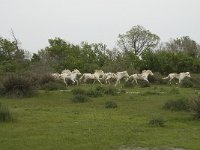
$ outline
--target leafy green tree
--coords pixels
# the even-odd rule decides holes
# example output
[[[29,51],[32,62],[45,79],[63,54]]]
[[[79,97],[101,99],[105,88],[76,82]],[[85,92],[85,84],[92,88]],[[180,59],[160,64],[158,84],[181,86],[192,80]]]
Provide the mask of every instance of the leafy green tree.
[[[166,43],[166,49],[171,51],[178,52],[184,52],[190,55],[191,56],[195,57],[199,55],[198,54],[200,50],[198,47],[198,44],[188,36],[184,36],[179,38],[173,39],[169,42]]]
[[[16,42],[17,41],[11,41],[7,39],[0,37],[0,71],[3,72],[14,72],[26,69],[29,65],[29,63],[30,61],[26,59],[25,52],[23,49],[19,48],[19,47]]]
[[[137,25],[132,27],[131,30],[128,31],[124,34],[120,34],[118,38],[118,44],[121,49],[125,51],[131,51],[135,53],[135,55],[140,56],[143,52],[144,50],[153,48],[157,46],[160,40],[160,39],[157,35],[152,33],[148,30],[147,31],[144,27]]]

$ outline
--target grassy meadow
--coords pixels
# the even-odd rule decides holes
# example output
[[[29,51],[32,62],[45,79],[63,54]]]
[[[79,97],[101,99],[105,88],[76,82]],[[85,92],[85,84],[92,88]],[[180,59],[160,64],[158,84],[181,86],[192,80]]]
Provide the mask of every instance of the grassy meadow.
[[[138,87],[130,88],[124,88],[128,93],[121,93],[115,96],[109,95],[103,95],[102,97],[92,98],[87,102],[83,103],[73,103],[71,99],[73,95],[70,90],[76,87],[74,86],[69,87],[67,91],[39,91],[34,97],[17,99],[5,98],[0,97],[0,102],[5,105],[7,105],[14,118],[13,122],[0,123],[0,150],[80,150],[112,150],[139,147],[147,147],[163,149],[168,148],[181,148],[195,150],[200,150],[200,120],[194,118],[190,111],[172,111],[161,109],[166,101],[180,98],[191,97],[200,91],[200,90],[191,88],[176,88],[175,84],[174,86],[164,85],[160,86],[156,85],[152,85],[151,87],[143,88]],[[156,116],[166,120],[164,127],[154,127],[149,125],[149,121]],[[109,101],[111,100],[117,103],[118,107],[114,109],[109,109],[105,108],[105,102]],[[81,85],[82,88],[87,89],[95,85],[87,84],[89,85]],[[117,88],[121,88],[120,84]]]

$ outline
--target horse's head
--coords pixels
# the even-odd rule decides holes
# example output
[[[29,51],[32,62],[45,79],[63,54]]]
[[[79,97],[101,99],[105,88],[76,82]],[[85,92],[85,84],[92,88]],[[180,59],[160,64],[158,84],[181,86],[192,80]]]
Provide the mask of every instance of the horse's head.
[[[148,75],[154,76],[152,75],[154,75],[152,71],[151,70],[147,70],[144,72]]]
[[[82,75],[78,69],[75,69],[71,72],[78,75]]]
[[[67,69],[64,70],[60,73],[64,74],[62,73],[68,73],[66,74],[71,73],[71,71]]]
[[[129,75],[127,71],[123,71],[123,77],[127,79],[124,81],[128,81],[129,77]]]
[[[185,72],[185,76],[187,77],[191,77],[190,73],[189,72]]]
[[[104,74],[103,70],[95,70],[95,74],[98,74],[99,76],[103,76]]]

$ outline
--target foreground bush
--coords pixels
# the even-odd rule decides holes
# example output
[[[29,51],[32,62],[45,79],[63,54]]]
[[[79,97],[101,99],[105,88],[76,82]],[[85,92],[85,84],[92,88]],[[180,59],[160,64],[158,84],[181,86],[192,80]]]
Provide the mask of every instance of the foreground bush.
[[[116,102],[112,101],[107,101],[105,104],[105,108],[117,108],[118,106]]]
[[[84,94],[88,93],[87,92],[87,91],[81,88],[77,87],[76,89],[75,87],[72,91],[73,95]]]
[[[152,118],[149,122],[149,125],[153,127],[164,127],[166,122],[166,120],[161,117],[156,117]]]
[[[150,87],[150,83],[144,80],[138,80],[138,83],[141,88]]]
[[[0,103],[0,122],[8,122],[13,120],[12,114],[10,112],[7,107],[3,105]]]
[[[91,89],[87,91],[87,95],[90,97],[99,97],[103,96],[104,92],[103,91],[99,91],[95,89]]]
[[[186,78],[183,80],[182,81],[180,85],[181,87],[186,88],[190,88],[194,87],[194,84],[191,78]]]
[[[46,83],[43,85],[41,87],[42,90],[50,90],[48,91],[55,90],[62,90],[66,89],[66,88],[65,84],[59,82],[53,81],[49,81],[51,82]]]
[[[31,96],[33,94],[33,90],[29,81],[29,80],[21,76],[15,75],[11,75],[5,79],[2,84],[4,89],[4,95],[14,97],[24,97]]]
[[[153,76],[148,76],[148,79],[150,83],[159,84],[167,84],[167,80],[164,80],[162,79],[163,77],[159,72],[155,72]]]
[[[88,101],[89,99],[89,97],[87,95],[83,94],[76,94],[78,95],[74,95],[73,99],[72,97],[72,102],[77,103],[83,103]]]
[[[200,95],[196,95],[198,96],[193,97],[190,102],[190,108],[193,113],[195,117],[200,118]]]
[[[117,88],[113,86],[109,86],[105,88],[105,94],[110,95],[117,95],[119,92]]]
[[[164,104],[163,109],[174,111],[189,110],[189,103],[188,99],[184,98],[179,98],[181,99],[173,100],[169,100]]]
[[[173,88],[170,89],[169,94],[180,94],[180,92],[178,88],[173,87]]]

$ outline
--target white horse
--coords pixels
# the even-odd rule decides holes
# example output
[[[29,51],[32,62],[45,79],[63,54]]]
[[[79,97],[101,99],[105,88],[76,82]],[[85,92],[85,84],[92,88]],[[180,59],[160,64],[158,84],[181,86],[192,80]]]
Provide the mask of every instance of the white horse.
[[[148,82],[149,84],[148,77],[150,75],[154,76],[152,75],[154,75],[151,70],[143,70],[141,74],[134,74],[129,77],[130,80],[131,78],[132,82],[132,84],[135,80],[136,84],[138,84],[137,80],[139,79],[140,80],[144,80]]]
[[[68,70],[62,71],[61,75],[60,75],[62,79],[63,77],[64,82],[66,85],[67,87],[68,85],[66,80],[71,80],[73,83],[73,85],[76,81],[78,87],[79,82],[78,81],[78,76],[82,75],[81,74],[79,70],[76,69],[74,70],[71,72],[72,71],[69,72]]]
[[[108,82],[110,86],[110,82],[112,79],[116,79],[116,74],[115,73],[107,72],[109,73],[104,73],[103,80],[104,78],[106,85]]]
[[[186,77],[191,77],[189,72],[183,72],[178,74],[176,73],[171,73],[166,77],[161,79],[168,79],[169,77],[169,81],[171,85],[171,80],[175,78],[177,78],[179,80],[179,84],[180,84],[182,80]]]
[[[97,81],[101,84],[102,84],[100,80],[100,77],[103,77],[104,73],[102,70],[95,70],[94,74],[89,73],[85,73],[81,76],[79,80],[82,81],[83,78],[84,80],[83,81],[85,82],[90,79],[94,80],[93,84],[94,84],[96,80]]]
[[[60,74],[58,73],[52,73],[51,75],[55,80],[59,80],[60,78]]]
[[[68,69],[66,69],[62,71],[61,74],[67,73],[65,74],[70,74],[72,72]]]
[[[117,81],[116,81],[115,85],[116,87],[118,83],[119,84],[121,79],[125,78],[126,80],[124,81],[128,81],[129,77],[128,73],[126,72],[128,71],[125,71],[121,72],[117,72],[115,75]]]

